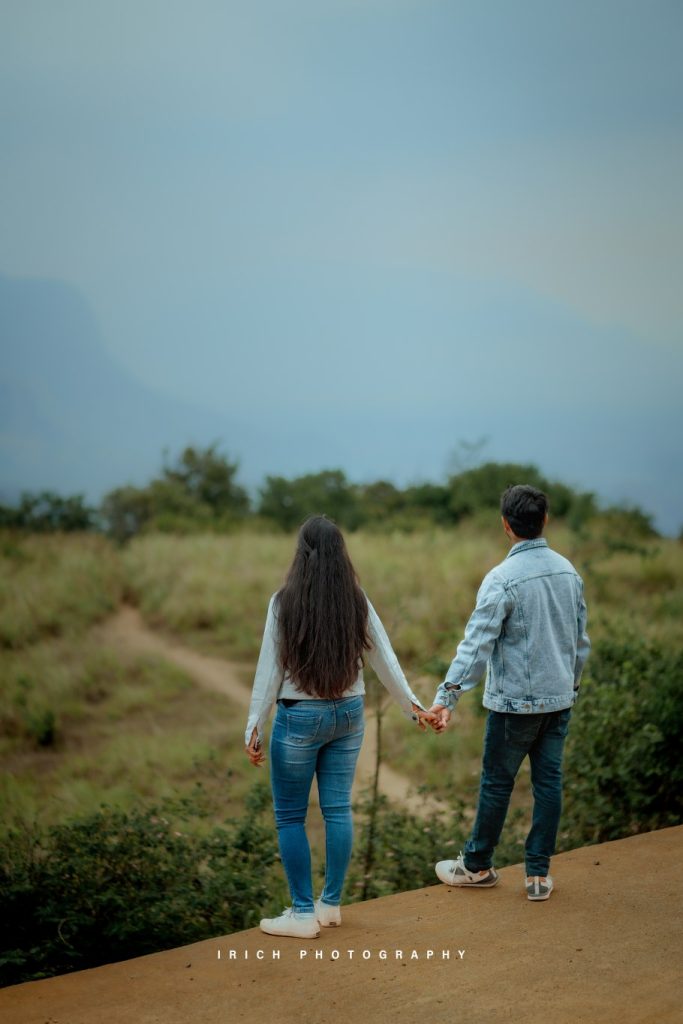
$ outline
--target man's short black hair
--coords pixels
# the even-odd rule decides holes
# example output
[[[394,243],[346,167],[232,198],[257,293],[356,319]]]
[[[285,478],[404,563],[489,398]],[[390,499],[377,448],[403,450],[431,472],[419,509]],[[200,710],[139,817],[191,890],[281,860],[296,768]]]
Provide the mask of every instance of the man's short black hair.
[[[530,539],[537,538],[543,531],[544,521],[549,505],[547,495],[542,491],[530,485],[520,484],[508,487],[501,496],[501,514],[505,517],[514,533],[519,537]]]

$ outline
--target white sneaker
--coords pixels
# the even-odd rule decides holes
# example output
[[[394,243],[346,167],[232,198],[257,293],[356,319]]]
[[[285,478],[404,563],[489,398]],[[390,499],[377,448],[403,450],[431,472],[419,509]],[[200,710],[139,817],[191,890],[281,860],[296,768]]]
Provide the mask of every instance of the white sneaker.
[[[335,927],[341,925],[341,914],[339,906],[331,905],[324,903],[320,897],[315,902],[315,912],[319,923],[323,926]]]
[[[548,900],[553,889],[553,881],[551,876],[527,876],[526,881],[527,898],[532,901]]]
[[[490,887],[496,885],[499,880],[499,876],[493,867],[483,871],[475,872],[469,871],[465,866],[462,851],[457,859],[440,861],[435,866],[436,875],[444,884],[455,886]]]
[[[320,936],[320,927],[315,912],[297,912],[291,907],[287,907],[280,916],[270,919],[261,919],[260,924],[261,930],[267,934],[305,938],[312,938]]]

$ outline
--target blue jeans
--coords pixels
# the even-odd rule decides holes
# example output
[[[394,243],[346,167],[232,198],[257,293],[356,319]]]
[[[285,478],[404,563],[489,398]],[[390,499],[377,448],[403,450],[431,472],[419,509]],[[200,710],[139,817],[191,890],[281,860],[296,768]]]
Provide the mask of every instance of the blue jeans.
[[[351,806],[351,789],[364,732],[364,696],[357,695],[339,699],[302,699],[288,706],[279,701],[270,740],[271,782],[280,853],[290,890],[294,911],[310,912],[314,910],[310,849],[305,829],[310,790],[314,773],[317,777],[320,806],[325,823],[326,845],[325,881],[321,900],[331,905],[339,905],[353,845],[353,826]]]
[[[527,714],[489,711],[486,726],[478,807],[474,826],[464,848],[464,862],[469,871],[481,871],[492,866],[494,849],[499,842],[516,776],[524,757],[528,754],[530,760],[533,803],[532,825],[525,842],[525,861],[527,875],[547,875],[551,857],[554,853],[562,806],[562,757],[572,708],[547,713]]]

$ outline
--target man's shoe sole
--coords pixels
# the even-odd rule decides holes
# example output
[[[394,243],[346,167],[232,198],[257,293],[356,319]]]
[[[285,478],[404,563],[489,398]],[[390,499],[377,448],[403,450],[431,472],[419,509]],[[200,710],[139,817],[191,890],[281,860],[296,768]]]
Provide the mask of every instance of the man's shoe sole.
[[[472,882],[453,882],[449,881],[444,883],[455,888],[471,887],[476,888],[492,887],[498,884],[499,879],[497,878],[492,881]]]
[[[527,896],[528,900],[533,902],[544,901],[548,900],[553,891],[554,887],[551,881],[550,886],[545,893],[540,893],[536,894],[528,890],[532,887],[527,886]]]
[[[442,883],[457,888],[467,887],[482,888],[495,886],[499,881],[499,876],[495,876],[493,880],[487,880],[478,882],[446,880],[437,874],[437,876]]]
[[[529,901],[535,902],[540,901],[544,901],[549,899],[552,892],[552,888],[551,890],[544,894],[538,895],[534,895],[527,893],[527,897]]]

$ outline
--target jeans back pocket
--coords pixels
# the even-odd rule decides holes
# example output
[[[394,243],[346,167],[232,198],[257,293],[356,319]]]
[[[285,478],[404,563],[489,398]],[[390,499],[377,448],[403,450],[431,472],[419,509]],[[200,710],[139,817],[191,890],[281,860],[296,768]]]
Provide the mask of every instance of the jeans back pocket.
[[[504,733],[506,742],[521,748],[527,749],[532,745],[539,733],[544,716],[540,714],[506,713]]]
[[[299,745],[315,741],[321,729],[323,716],[320,712],[302,707],[303,701],[285,710],[286,720],[286,731],[287,739]]]
[[[364,702],[360,703],[344,711],[347,724],[347,734],[349,734],[363,731],[365,722],[364,711]]]

